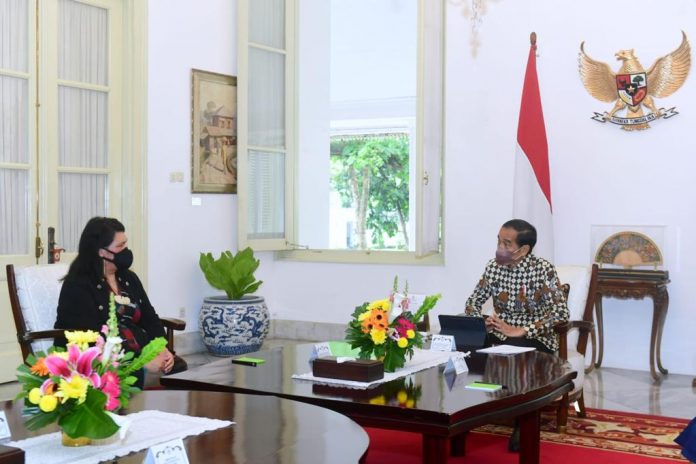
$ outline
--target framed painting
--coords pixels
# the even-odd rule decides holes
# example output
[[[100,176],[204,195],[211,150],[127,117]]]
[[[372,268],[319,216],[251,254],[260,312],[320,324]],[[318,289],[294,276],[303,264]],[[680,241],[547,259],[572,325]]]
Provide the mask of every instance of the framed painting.
[[[192,70],[192,193],[237,193],[237,77],[194,69]]]

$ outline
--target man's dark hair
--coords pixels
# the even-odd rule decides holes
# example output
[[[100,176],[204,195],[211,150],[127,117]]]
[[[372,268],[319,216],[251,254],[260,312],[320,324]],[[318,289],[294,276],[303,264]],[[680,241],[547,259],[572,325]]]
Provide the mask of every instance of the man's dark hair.
[[[519,219],[513,219],[506,222],[502,225],[502,228],[511,228],[517,232],[517,244],[521,247],[527,245],[530,247],[530,254],[537,242],[537,232],[535,227],[526,221]]]
[[[102,259],[99,255],[99,249],[108,247],[114,239],[116,232],[125,232],[125,228],[123,224],[115,218],[101,217],[94,217],[88,221],[81,235],[79,243],[78,254],[70,266],[66,277],[70,277],[85,276],[96,283],[100,281],[103,276],[103,263]]]

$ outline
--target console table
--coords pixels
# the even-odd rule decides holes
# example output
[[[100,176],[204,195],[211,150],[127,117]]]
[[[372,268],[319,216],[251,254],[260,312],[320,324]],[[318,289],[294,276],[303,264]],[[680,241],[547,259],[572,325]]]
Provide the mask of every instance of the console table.
[[[603,352],[603,320],[602,297],[613,297],[621,299],[642,299],[649,296],[653,301],[653,312],[649,359],[651,375],[655,381],[660,381],[663,375],[668,374],[668,370],[662,366],[660,349],[664,323],[668,309],[669,299],[667,285],[670,281],[668,271],[633,270],[619,269],[599,269],[598,277],[597,297],[595,301],[596,316],[598,335],[598,358],[595,367],[601,367]]]

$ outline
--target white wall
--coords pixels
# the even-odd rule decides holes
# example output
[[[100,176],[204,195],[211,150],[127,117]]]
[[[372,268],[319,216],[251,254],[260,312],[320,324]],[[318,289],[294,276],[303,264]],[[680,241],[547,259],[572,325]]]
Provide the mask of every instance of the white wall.
[[[197,331],[197,315],[203,296],[213,294],[198,267],[199,252],[211,251],[215,254],[227,249],[236,249],[236,195],[214,194],[191,194],[191,68],[236,76],[236,3],[228,0],[209,0],[192,2],[188,0],[149,0],[149,5],[148,168],[147,217],[148,223],[148,287],[150,299],[161,315],[180,317],[180,308],[184,308],[189,331]],[[170,172],[184,172],[184,183],[170,183],[169,178]],[[192,197],[201,199],[201,206],[192,206]]]
[[[257,276],[266,282],[261,289],[275,318],[346,323],[355,304],[385,295],[395,274],[409,281],[412,292],[440,292],[444,295],[436,313],[460,312],[486,261],[493,255],[498,227],[511,215],[513,160],[520,93],[532,29],[539,37],[538,69],[549,143],[558,263],[590,263],[590,228],[592,224],[650,224],[667,226],[667,267],[671,273],[670,304],[663,342],[663,364],[674,373],[696,373],[696,325],[690,302],[690,283],[696,281],[696,270],[687,264],[696,251],[688,233],[696,228],[694,168],[696,113],[696,81],[692,74],[682,89],[669,98],[657,100],[658,106],[677,106],[682,114],[668,121],[657,121],[649,131],[630,133],[589,120],[593,112],[609,110],[610,105],[595,100],[584,90],[577,73],[577,54],[582,40],[591,56],[619,68],[612,55],[619,49],[632,48],[646,69],[656,58],[678,47],[681,28],[692,38],[696,37],[696,3],[689,0],[674,0],[655,9],[653,1],[635,0],[632,11],[649,12],[650,27],[632,27],[618,19],[626,15],[625,5],[597,0],[562,3],[551,0],[503,0],[490,4],[479,28],[480,47],[474,60],[469,49],[471,27],[460,6],[448,5],[447,98],[445,266],[436,267],[300,263],[274,260],[273,253],[259,253],[263,263]],[[235,3],[223,0],[187,1],[150,0],[149,189],[149,285],[151,298],[162,313],[174,315],[180,305],[189,311],[189,330],[195,330],[195,313],[202,297],[215,292],[207,287],[197,267],[198,251],[236,249],[236,197],[231,195],[200,195],[204,205],[192,208],[190,189],[190,71],[192,67],[235,75]],[[606,300],[605,305],[605,366],[647,370],[651,302]],[[175,170],[187,172],[185,184],[169,184],[168,173]]]

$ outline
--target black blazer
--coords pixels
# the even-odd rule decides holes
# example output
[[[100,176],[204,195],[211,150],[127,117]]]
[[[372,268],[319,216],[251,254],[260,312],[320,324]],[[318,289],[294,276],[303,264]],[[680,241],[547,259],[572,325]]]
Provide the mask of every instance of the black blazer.
[[[67,277],[63,283],[59,299],[57,311],[57,318],[54,327],[60,329],[75,329],[100,331],[108,319],[109,299],[111,291],[104,277],[98,282],[91,281],[87,276],[78,276],[73,278]],[[140,307],[141,317],[137,325],[145,332],[148,341],[158,337],[165,337],[165,331],[159,318],[151,304],[140,280],[134,272],[128,271],[116,273],[121,291],[127,293],[130,299]],[[57,344],[65,344],[65,339],[56,340]]]

